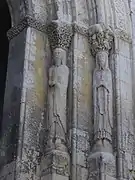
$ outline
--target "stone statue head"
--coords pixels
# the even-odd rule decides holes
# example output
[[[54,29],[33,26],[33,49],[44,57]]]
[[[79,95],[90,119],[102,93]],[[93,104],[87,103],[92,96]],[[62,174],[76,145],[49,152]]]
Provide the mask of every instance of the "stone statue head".
[[[66,51],[64,49],[60,48],[57,48],[53,50],[53,57],[54,63],[56,66],[60,66],[62,64],[66,65]]]
[[[96,55],[96,62],[97,66],[99,69],[103,69],[108,68],[108,53],[105,51],[99,51]]]

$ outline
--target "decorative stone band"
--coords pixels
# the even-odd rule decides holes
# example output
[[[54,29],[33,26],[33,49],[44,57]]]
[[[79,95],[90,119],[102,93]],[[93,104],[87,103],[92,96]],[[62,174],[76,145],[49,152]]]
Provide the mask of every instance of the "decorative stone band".
[[[97,52],[101,51],[105,51],[110,52],[108,51],[112,48],[112,44],[114,37],[113,31],[108,27],[107,27],[103,24],[96,24],[92,26],[91,26],[89,30],[89,38],[90,48],[93,55],[94,56],[96,56]]]
[[[87,27],[81,26],[76,23],[73,23],[73,29],[74,33],[78,33],[84,36],[88,37],[89,35],[89,28]]]
[[[129,43],[132,43],[132,39],[131,35],[130,35],[123,31],[118,29],[116,29],[115,32],[115,37],[116,37],[125,41]]]
[[[47,24],[44,24],[38,20],[37,20],[34,18],[30,16],[25,16],[25,18],[21,20],[19,24],[17,26],[13,26],[7,33],[8,39],[10,40],[16,36],[25,29],[25,28],[30,27],[34,28],[42,32],[46,32],[44,33],[48,32],[46,31],[50,32],[49,28],[50,28],[57,27],[59,26],[59,28],[61,27],[62,29],[62,24],[63,22],[60,23],[55,21],[49,25],[49,27],[48,26]],[[76,33],[75,32],[87,37],[88,37],[88,27],[84,27],[77,24],[78,23],[68,24],[66,21],[63,25],[63,27],[66,31],[67,32],[72,35],[72,33]],[[57,30],[58,32],[58,28],[56,28]]]
[[[100,130],[95,133],[94,134],[94,142],[98,140],[100,140],[107,139],[111,144],[112,142],[112,135],[104,129]]]
[[[49,38],[50,44],[52,49],[59,48],[61,48],[67,50],[69,48],[71,41],[73,33],[73,31],[72,24],[67,23],[59,21],[52,21],[47,27],[47,33]]]
[[[17,26],[13,26],[7,33],[8,39],[10,40],[16,36],[27,27],[31,27],[36,29],[42,32],[46,32],[46,25],[37,20],[36,19],[29,16],[26,16]]]
[[[46,32],[46,28],[47,26],[48,25],[44,24],[38,20],[30,16],[25,16],[25,18],[21,20],[19,24],[17,26],[13,26],[7,33],[8,39],[10,40],[16,36],[27,27],[31,27],[36,29],[42,32]],[[73,27],[73,31],[75,34],[75,32],[87,37],[90,36],[91,36],[91,31],[92,33],[91,28],[94,28],[93,27],[92,25],[90,28],[86,27],[80,25],[76,22],[71,25]],[[132,41],[132,40],[131,36],[124,32],[125,31],[120,31],[116,29],[115,31],[115,35],[119,38],[120,38],[126,41],[131,43]]]

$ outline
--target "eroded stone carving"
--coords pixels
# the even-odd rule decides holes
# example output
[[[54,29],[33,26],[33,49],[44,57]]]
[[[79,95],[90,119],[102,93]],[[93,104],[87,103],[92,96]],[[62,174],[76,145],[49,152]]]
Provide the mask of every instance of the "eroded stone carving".
[[[66,125],[66,106],[67,90],[69,74],[69,70],[67,66],[66,65],[66,51],[60,48],[56,48],[53,52],[54,65],[49,69],[49,119],[48,123],[50,124],[50,132],[52,141],[51,143],[55,142],[54,143],[56,149],[61,149],[61,151],[64,147],[66,142],[66,130],[67,132]]]
[[[72,35],[72,27],[68,24],[56,21],[54,21],[48,26],[47,30],[50,43],[53,54],[53,65],[50,67],[49,72],[49,84],[48,105],[49,103],[48,110],[48,122],[47,129],[49,129],[49,137],[47,141],[47,148],[45,149],[56,149],[62,151],[67,151],[67,124],[66,117],[67,91],[69,76],[69,69],[66,64],[67,58],[67,50],[70,44]]]
[[[43,167],[41,175],[41,177],[46,176],[48,174],[53,172],[63,176],[69,176],[70,172],[69,171],[69,157],[67,153],[65,153],[58,151],[54,151],[49,153],[45,156],[45,158],[43,162]]]
[[[113,116],[112,111],[113,111],[112,106],[112,75],[108,65],[108,58],[109,50],[111,49],[111,45],[113,40],[112,32],[111,30],[106,28],[102,25],[97,24],[90,29],[90,47],[94,56],[95,56],[96,60],[96,67],[93,74],[93,88],[94,118],[94,140],[95,144],[97,144],[95,148],[100,148],[101,152],[102,146],[106,147],[106,151],[109,152],[109,147],[112,141]]]
[[[111,142],[112,140],[112,131],[113,125],[112,118],[112,79],[111,72],[108,66],[108,53],[104,51],[99,51],[96,55],[96,68],[94,71],[93,78],[93,82],[94,106],[94,140],[97,141],[98,139],[102,139],[102,140],[106,139]]]
[[[108,52],[111,48],[112,46],[113,36],[113,32],[109,26],[107,27],[103,24],[98,24],[91,26],[89,30],[89,36],[90,48],[92,52],[92,53],[95,57],[96,55],[99,51],[104,51],[108,53]]]
[[[96,24],[90,28],[89,34],[90,36],[89,40],[90,42],[90,48],[94,57],[96,60],[96,68],[94,69],[93,76],[93,93],[94,115],[94,124],[92,149],[91,153],[89,157],[89,178],[90,180],[92,175],[93,177],[93,172],[95,172],[98,168],[99,174],[105,173],[103,174],[105,174],[115,178],[116,175],[115,160],[113,153],[112,140],[113,118],[113,109],[112,105],[113,101],[112,96],[112,76],[108,61],[109,51],[112,47],[113,37],[113,33],[109,27],[106,27],[102,24]],[[94,161],[95,163],[95,167],[91,167],[91,163],[92,165]],[[105,175],[101,175],[102,176],[103,180]],[[96,178],[95,174],[93,178]]]
[[[42,32],[46,32],[46,24],[43,24],[45,23],[38,21],[40,20],[37,20],[29,15],[25,16],[18,24],[18,25],[12,27],[7,33],[8,39],[10,40],[12,39],[16,36],[26,28],[29,27],[31,27],[38,30]]]
[[[49,36],[48,36],[50,43],[52,49],[59,48],[57,47],[67,50],[71,41],[71,38],[73,34],[72,27],[72,25],[64,22],[58,21],[53,21],[48,25],[47,30],[47,32]]]

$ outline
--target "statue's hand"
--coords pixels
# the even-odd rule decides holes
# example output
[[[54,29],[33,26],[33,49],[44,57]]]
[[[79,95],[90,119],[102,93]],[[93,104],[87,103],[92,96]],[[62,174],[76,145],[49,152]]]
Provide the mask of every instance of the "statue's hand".
[[[49,81],[49,86],[52,87],[55,85],[55,82],[50,80]]]

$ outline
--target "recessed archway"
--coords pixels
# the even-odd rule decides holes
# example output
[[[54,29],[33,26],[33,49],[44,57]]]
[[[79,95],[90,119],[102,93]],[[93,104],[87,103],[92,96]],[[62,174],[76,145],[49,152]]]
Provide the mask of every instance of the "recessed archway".
[[[4,97],[6,81],[7,66],[8,60],[9,46],[9,42],[7,36],[7,32],[11,27],[11,19],[7,2],[5,1],[7,0],[0,0],[0,20],[1,24],[0,31],[0,45],[1,49],[0,54],[0,128],[1,130],[2,117],[3,111]]]

